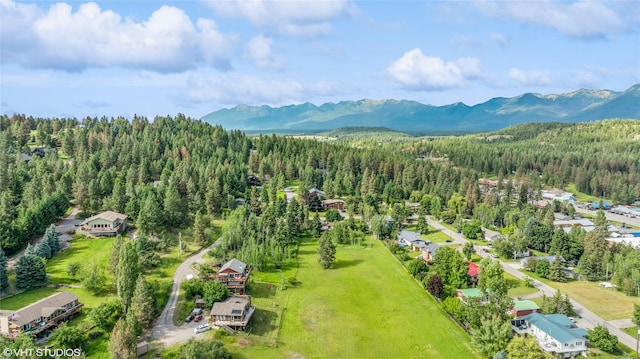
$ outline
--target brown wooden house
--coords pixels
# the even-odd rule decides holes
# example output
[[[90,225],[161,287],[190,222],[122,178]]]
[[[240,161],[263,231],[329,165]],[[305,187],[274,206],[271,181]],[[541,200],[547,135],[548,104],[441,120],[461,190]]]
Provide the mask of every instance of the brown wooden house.
[[[246,284],[249,278],[250,270],[246,264],[234,258],[221,266],[218,272],[215,276],[216,281],[226,286],[231,292],[235,293],[244,294],[245,292]]]

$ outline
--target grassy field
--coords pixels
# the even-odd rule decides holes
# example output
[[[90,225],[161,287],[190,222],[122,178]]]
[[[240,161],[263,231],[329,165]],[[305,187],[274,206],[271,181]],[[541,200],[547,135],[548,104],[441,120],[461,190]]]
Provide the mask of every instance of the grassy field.
[[[445,315],[439,306],[406,271],[379,241],[375,241],[373,248],[359,247],[338,247],[337,258],[333,269],[323,270],[317,263],[316,242],[303,243],[300,248],[298,269],[295,284],[286,290],[260,288],[255,300],[263,300],[257,311],[262,317],[258,317],[256,326],[251,325],[251,335],[239,334],[237,342],[231,348],[236,358],[388,358],[472,358],[480,356],[471,348],[469,336]],[[279,311],[284,311],[276,348],[265,345],[251,345],[251,338],[261,329],[265,335],[274,335]]]
[[[70,263],[76,263],[81,266],[92,261],[106,269],[108,264],[111,253],[111,248],[115,239],[113,238],[91,238],[81,237],[70,242],[70,247],[62,253],[56,255],[48,260],[46,267],[47,272],[50,276],[50,284],[69,284],[78,283],[82,276],[80,272],[74,277],[69,276],[67,269]]]
[[[554,282],[540,277],[534,273],[522,270],[524,273],[545,283],[554,288],[558,289],[562,292],[586,307],[599,316],[606,320],[612,320],[632,317],[634,304],[640,304],[640,298],[628,296],[619,291],[604,288],[600,286],[595,282],[573,280],[565,283]]]

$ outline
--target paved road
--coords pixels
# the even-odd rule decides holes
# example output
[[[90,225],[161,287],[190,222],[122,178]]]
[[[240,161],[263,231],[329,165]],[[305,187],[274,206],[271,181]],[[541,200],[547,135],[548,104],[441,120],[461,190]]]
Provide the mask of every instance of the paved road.
[[[600,324],[607,327],[610,333],[618,337],[619,341],[632,349],[636,347],[636,339],[619,329],[617,321],[611,322],[606,321],[589,310],[584,306],[572,299],[570,299],[575,311],[582,317],[577,322],[578,326],[582,328],[591,329]],[[446,234],[453,238],[455,243],[459,242],[463,243],[467,241],[462,234],[451,231],[435,220],[431,220],[427,223],[435,228],[441,230]],[[501,262],[502,266],[506,272],[520,279],[523,279],[527,275],[519,270],[519,263],[505,262]],[[552,296],[556,293],[555,289],[539,281],[534,279],[534,286],[542,293],[547,296]],[[490,254],[483,251],[476,251],[480,256],[486,257]]]
[[[610,211],[605,211],[605,215],[608,220],[624,223],[628,224],[633,226],[640,227],[640,218],[632,218],[617,214],[609,212]],[[575,207],[576,212],[584,214],[588,214],[596,217],[597,211],[590,210],[582,208]]]
[[[76,214],[79,212],[79,209],[74,207],[71,212],[68,216],[63,218],[56,223],[56,227],[57,231],[61,234],[59,238],[60,243],[62,251],[69,247],[69,240],[71,240],[71,236],[66,232],[75,231],[76,225],[81,223],[83,221],[75,219]],[[8,268],[13,269],[17,263],[17,262],[24,253],[24,249],[8,259]],[[39,237],[29,242],[33,245],[35,245],[42,240],[43,236]]]
[[[221,237],[208,247],[188,258],[177,268],[173,278],[173,282],[172,291],[165,307],[155,325],[152,331],[153,338],[157,340],[166,347],[186,341],[191,338],[197,336],[194,332],[194,328],[201,324],[206,323],[206,320],[199,323],[186,323],[180,326],[175,326],[173,323],[174,311],[177,303],[179,292],[181,282],[187,278],[187,275],[195,275],[196,273],[192,266],[196,263],[201,263],[205,261],[203,257],[208,251],[221,244]]]

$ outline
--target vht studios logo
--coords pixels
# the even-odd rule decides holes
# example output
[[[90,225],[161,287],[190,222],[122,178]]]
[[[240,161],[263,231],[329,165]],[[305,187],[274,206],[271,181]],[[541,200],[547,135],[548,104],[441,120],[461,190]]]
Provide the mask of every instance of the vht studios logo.
[[[78,348],[74,349],[63,349],[43,348],[39,348],[15,349],[7,348],[2,351],[4,356],[9,358],[32,357],[34,356],[39,357],[77,357],[82,355],[82,350]]]

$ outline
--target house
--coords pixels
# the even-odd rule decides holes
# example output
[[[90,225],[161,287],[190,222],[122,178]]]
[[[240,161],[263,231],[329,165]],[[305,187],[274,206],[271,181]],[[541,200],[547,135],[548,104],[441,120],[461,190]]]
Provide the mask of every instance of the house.
[[[514,300],[511,306],[511,310],[508,311],[515,319],[510,322],[512,326],[514,321],[520,320],[524,321],[524,317],[532,313],[537,313],[540,311],[540,307],[534,301],[528,300]]]
[[[326,195],[325,194],[325,192],[318,189],[314,187],[315,188],[311,188],[308,192],[311,194],[316,194],[318,197]]]
[[[249,296],[231,296],[224,301],[214,303],[210,313],[210,320],[214,325],[219,327],[226,326],[234,328],[238,328],[245,329],[249,322],[255,310],[255,306],[251,306],[251,300]]]
[[[424,257],[425,252],[429,259],[425,258],[425,261],[428,261],[432,259],[439,247],[438,245],[431,242],[425,240],[420,237],[419,233],[405,230],[401,230],[398,239],[398,245],[402,247],[407,247],[411,249],[411,251],[422,252]]]
[[[324,210],[336,209],[341,211],[344,210],[344,201],[339,199],[330,199],[326,200],[322,200],[322,206]]]
[[[231,292],[236,293],[244,294],[250,271],[246,264],[234,258],[222,265],[214,279],[228,288]]]
[[[206,303],[204,299],[200,298],[196,298],[194,301],[194,307],[200,309],[204,308]]]
[[[479,271],[479,267],[476,263],[472,262],[469,262],[469,265],[467,274],[469,275],[470,279],[469,281],[471,285],[475,285],[477,283],[478,279]]]
[[[467,304],[474,301],[482,301],[485,297],[484,293],[480,289],[476,288],[468,288],[466,289],[458,289],[457,292],[457,296],[459,300],[466,304]]]
[[[602,209],[606,211],[606,210],[610,210],[612,206],[611,203],[604,201],[606,202],[599,203],[601,202],[594,202],[590,203],[587,207],[591,210],[595,210],[600,209],[600,206],[602,204]]]
[[[112,237],[127,230],[127,220],[128,216],[126,215],[111,211],[107,211],[88,218],[80,224],[80,226],[76,231],[76,233],[96,237]]]
[[[501,233],[484,228],[483,231],[484,239],[488,241],[488,242],[492,242],[500,238],[503,238],[503,235]]]
[[[576,327],[572,320],[564,314],[555,314],[545,315],[538,313],[532,313],[525,317],[527,330],[527,334],[534,336],[542,349],[557,358],[572,358],[581,355],[586,355],[588,351],[587,344],[587,331],[581,328]]]
[[[61,323],[74,317],[81,312],[83,304],[78,301],[79,297],[75,294],[66,291],[52,295],[34,303],[17,310],[0,310],[0,334],[10,338],[15,338],[19,333],[24,332],[33,335],[37,338],[44,337]]]

